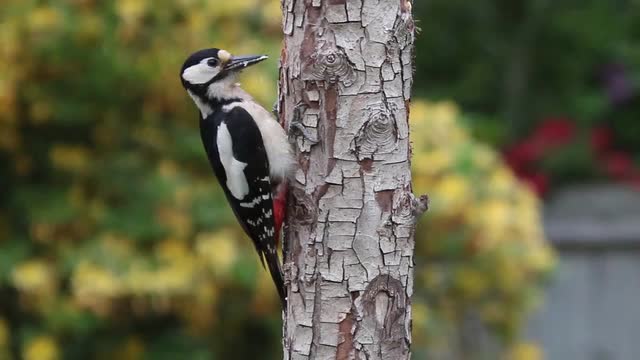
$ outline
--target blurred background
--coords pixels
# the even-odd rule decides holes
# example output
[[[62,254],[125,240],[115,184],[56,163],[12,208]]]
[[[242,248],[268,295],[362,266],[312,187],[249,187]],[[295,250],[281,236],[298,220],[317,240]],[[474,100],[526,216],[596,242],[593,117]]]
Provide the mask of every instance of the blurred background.
[[[242,76],[243,86],[268,108],[275,100],[281,27],[279,0],[115,0],[4,0],[0,5],[0,359],[281,359],[281,323],[277,297],[250,244],[236,225],[211,174],[199,138],[196,110],[181,87],[178,73],[184,58],[194,50],[214,45],[238,53],[267,53],[272,60]],[[640,300],[640,134],[638,84],[640,80],[640,3],[632,0],[530,1],[416,0],[414,10],[421,31],[416,44],[416,74],[411,114],[415,192],[429,194],[433,205],[418,227],[413,331],[414,359],[630,360],[639,358]]]

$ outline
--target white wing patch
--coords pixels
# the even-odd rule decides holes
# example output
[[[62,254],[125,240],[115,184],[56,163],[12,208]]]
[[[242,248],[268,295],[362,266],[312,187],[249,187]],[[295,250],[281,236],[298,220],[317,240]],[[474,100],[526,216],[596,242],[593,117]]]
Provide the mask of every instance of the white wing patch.
[[[287,178],[290,174],[291,170],[295,164],[288,138],[284,130],[276,120],[273,115],[252,100],[246,100],[242,102],[236,102],[229,104],[223,108],[223,111],[230,111],[236,107],[241,107],[250,114],[261,132],[263,141],[269,162],[270,178],[277,181]]]
[[[225,123],[224,122],[219,125],[216,139],[219,155],[219,157],[225,171],[227,179],[226,184],[232,195],[237,199],[243,199],[249,192],[249,186],[243,169],[248,165],[246,163],[239,161],[233,157],[233,147],[231,135]]]

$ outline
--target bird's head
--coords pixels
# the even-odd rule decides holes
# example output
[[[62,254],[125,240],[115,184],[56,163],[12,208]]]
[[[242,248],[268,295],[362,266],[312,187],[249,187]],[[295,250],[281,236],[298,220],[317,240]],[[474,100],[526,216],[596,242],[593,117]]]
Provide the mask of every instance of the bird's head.
[[[182,67],[180,76],[184,88],[192,93],[205,95],[215,89],[222,90],[227,86],[235,83],[235,75],[243,69],[267,59],[267,55],[234,56],[225,50],[212,48],[197,51],[187,58]]]

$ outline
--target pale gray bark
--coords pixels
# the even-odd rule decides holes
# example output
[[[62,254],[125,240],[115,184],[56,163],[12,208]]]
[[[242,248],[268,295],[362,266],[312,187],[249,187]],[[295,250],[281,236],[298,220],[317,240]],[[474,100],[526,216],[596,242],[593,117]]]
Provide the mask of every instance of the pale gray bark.
[[[295,143],[299,166],[292,185],[285,241],[285,276],[288,287],[289,300],[284,327],[285,359],[408,359],[410,355],[411,333],[411,296],[413,292],[413,265],[415,220],[426,208],[426,197],[415,198],[411,191],[410,152],[408,120],[408,108],[413,72],[412,65],[414,29],[409,0],[283,0],[285,42],[281,60],[279,112]]]

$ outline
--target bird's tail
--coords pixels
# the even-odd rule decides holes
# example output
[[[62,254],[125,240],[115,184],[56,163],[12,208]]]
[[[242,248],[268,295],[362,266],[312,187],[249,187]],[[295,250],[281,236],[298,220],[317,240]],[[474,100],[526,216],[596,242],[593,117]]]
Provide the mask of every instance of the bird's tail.
[[[278,184],[277,184],[273,190],[273,208],[274,212],[275,240],[276,249],[279,243],[283,223],[286,216],[288,185],[286,180]],[[274,261],[267,261],[270,273],[277,288],[283,308],[286,310],[286,289],[284,283],[282,270],[276,252],[269,257]]]
[[[287,301],[286,290],[283,273],[276,253],[275,252],[266,256],[266,262],[273,281],[275,285],[279,295],[281,302],[282,307],[286,312]]]

